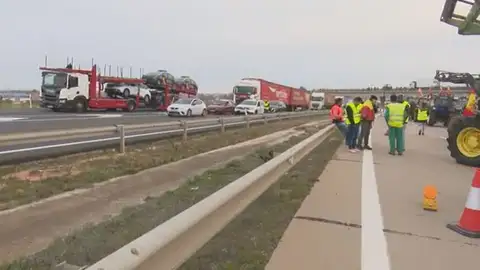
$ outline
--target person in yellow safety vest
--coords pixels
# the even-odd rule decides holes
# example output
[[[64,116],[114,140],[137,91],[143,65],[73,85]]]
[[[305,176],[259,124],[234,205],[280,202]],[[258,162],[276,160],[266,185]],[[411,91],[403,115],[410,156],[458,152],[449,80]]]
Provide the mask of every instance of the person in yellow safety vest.
[[[420,107],[416,109],[417,111],[417,120],[419,127],[418,135],[424,135],[425,127],[426,124],[428,119],[429,113],[427,106],[428,105],[424,102],[422,102]]]
[[[403,95],[398,95],[397,97],[398,103],[402,103],[400,104],[404,105],[405,109],[407,113],[407,115],[406,122],[404,123],[408,123],[409,119],[409,115],[410,103],[406,100],[405,100]],[[404,125],[404,128],[406,128],[406,125]]]
[[[347,109],[346,111],[348,104],[353,103],[353,101],[348,102],[345,106],[344,112],[345,118],[345,122],[348,126],[350,123],[347,116]],[[358,111],[359,112],[361,111],[363,104],[363,102],[361,98],[360,97],[356,97],[359,98],[359,102],[357,106],[356,104],[356,108]]]
[[[393,94],[390,98],[392,103],[386,106],[386,110],[384,115],[387,123],[388,129],[389,144],[390,148],[389,154],[394,155],[398,152],[398,155],[402,155],[405,150],[404,145],[404,135],[403,128],[405,124],[406,115],[405,106],[397,101],[397,96]]]
[[[362,99],[358,105],[357,104],[357,109],[359,113],[360,115],[361,113],[361,111],[364,105],[364,101]],[[357,138],[358,142],[360,137],[361,131],[361,123],[359,123]],[[357,149],[360,150],[361,150],[360,147],[360,143],[357,143]]]
[[[265,112],[269,112],[270,110],[270,104],[268,100],[265,100],[264,103],[264,108]]]
[[[352,102],[347,103],[346,110],[346,121],[348,121],[348,127],[346,139],[346,142],[350,152],[354,153],[357,152],[356,147],[358,134],[358,130],[361,118],[360,115],[360,111],[358,110],[358,106],[361,102],[361,98],[360,97],[356,97]]]

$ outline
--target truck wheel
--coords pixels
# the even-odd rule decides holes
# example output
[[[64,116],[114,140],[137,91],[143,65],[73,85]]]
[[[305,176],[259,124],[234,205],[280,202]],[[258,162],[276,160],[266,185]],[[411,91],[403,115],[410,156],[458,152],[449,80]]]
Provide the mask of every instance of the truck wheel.
[[[258,112],[259,111],[255,110],[254,114],[258,114]]]
[[[447,141],[451,157],[455,159],[457,163],[469,166],[478,167],[480,166],[480,118],[478,117],[463,117],[453,118],[450,122]]]
[[[207,110],[205,109],[203,109],[201,116],[204,117],[207,115]]]
[[[81,113],[86,112],[87,107],[86,105],[86,101],[83,99],[76,99],[75,102],[75,110],[77,113]]]
[[[149,95],[147,95],[144,97],[144,101],[145,105],[149,105],[151,101],[151,99]]]
[[[123,97],[126,98],[128,98],[130,95],[130,91],[127,87],[126,89],[124,89],[123,93]]]
[[[136,107],[136,101],[131,99],[130,98],[127,102],[127,108],[123,109],[123,111],[130,112],[131,112],[135,111]]]
[[[193,116],[192,115],[192,111],[189,109],[187,112],[186,116],[189,117]]]

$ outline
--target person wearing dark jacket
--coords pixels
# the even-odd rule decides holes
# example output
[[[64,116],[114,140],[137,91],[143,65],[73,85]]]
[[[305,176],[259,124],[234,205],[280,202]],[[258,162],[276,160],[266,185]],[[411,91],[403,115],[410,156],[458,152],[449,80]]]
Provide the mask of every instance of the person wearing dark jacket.
[[[360,114],[361,119],[360,126],[361,131],[358,140],[358,144],[357,148],[360,150],[366,149],[369,150],[373,150],[369,145],[369,141],[370,133],[373,123],[375,119],[375,105],[378,99],[374,94],[368,99],[370,100],[365,101],[361,109]]]

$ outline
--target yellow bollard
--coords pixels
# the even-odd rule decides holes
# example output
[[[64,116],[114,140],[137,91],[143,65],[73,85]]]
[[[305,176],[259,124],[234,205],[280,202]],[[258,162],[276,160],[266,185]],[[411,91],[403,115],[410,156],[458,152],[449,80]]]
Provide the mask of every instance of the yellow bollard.
[[[423,209],[425,210],[432,211],[436,211],[438,210],[437,199],[437,190],[434,186],[430,185],[424,187],[424,192],[423,190],[424,195],[423,204]]]

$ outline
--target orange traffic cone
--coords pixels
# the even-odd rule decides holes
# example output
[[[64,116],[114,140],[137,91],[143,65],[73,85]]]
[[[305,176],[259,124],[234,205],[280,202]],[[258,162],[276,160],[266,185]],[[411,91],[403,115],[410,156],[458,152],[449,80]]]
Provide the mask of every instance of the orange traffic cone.
[[[456,232],[470,238],[480,238],[480,169],[477,168],[473,179],[472,184],[467,200],[465,207],[459,222],[456,224],[448,224],[447,228],[451,229]]]

